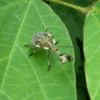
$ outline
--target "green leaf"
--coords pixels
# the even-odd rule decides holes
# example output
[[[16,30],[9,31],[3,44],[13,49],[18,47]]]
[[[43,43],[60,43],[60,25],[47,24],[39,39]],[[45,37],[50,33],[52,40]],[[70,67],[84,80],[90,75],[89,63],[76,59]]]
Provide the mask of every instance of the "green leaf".
[[[80,10],[78,13],[78,11],[62,5],[54,3],[50,3],[50,5],[55,12],[61,19],[63,21],[67,28],[69,33],[72,40],[73,45],[75,48],[74,47],[75,53],[75,67],[76,81],[77,97],[78,100],[89,100],[88,89],[87,91],[86,81],[84,69],[84,66],[82,62],[84,61],[83,43],[83,29],[84,25],[85,15],[80,12]],[[82,2],[79,3],[79,0],[78,0],[77,4],[76,4],[76,0],[70,0],[70,2],[72,5],[74,1],[74,4],[78,5],[81,5],[86,6],[87,4],[84,0],[84,3]],[[67,1],[65,0],[62,1],[68,2],[68,0]]]
[[[99,82],[100,78],[100,1],[98,1],[94,6],[90,12],[88,14],[86,18],[84,30],[84,43],[85,59],[86,59],[85,62],[85,68],[86,72],[87,84],[89,92],[91,99],[92,100],[99,100],[100,98],[100,80]]]
[[[70,63],[68,62],[64,65],[62,65],[58,58],[57,54],[54,54],[54,59],[55,65],[53,69],[53,63],[52,58],[50,55],[51,68],[49,72],[47,71],[48,67],[47,58],[47,52],[46,50],[42,50],[29,57],[28,55],[35,49],[31,49],[23,46],[26,44],[28,44],[32,45],[30,38],[37,32],[46,31],[47,28],[49,32],[50,30],[54,36],[56,41],[59,41],[59,45],[65,46],[64,45],[72,46],[72,44],[66,28],[57,15],[53,12],[49,6],[39,0],[25,0],[19,1],[17,0],[6,2],[2,0],[0,1],[2,4],[0,10],[0,49],[0,100],[51,100],[67,100],[65,99],[72,100],[76,100],[75,78],[74,67],[74,61]],[[71,54],[74,59],[74,53],[72,48],[59,48],[59,50],[63,53]]]

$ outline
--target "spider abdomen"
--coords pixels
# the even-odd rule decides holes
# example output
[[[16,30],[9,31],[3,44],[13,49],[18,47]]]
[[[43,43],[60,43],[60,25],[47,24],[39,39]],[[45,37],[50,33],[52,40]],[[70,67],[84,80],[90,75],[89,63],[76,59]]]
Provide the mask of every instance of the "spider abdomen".
[[[37,47],[41,47],[45,49],[49,49],[51,46],[55,44],[55,40],[53,36],[52,37],[51,33],[47,32],[39,32],[37,33],[33,36],[31,38],[32,44]]]

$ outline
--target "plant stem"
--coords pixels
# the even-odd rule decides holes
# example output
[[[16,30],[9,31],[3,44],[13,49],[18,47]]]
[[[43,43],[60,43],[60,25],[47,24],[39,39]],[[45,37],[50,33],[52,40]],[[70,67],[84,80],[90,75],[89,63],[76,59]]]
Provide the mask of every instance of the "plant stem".
[[[87,14],[90,9],[86,8],[88,7],[83,8],[85,7],[80,7],[76,5],[72,4],[59,0],[47,0],[49,1],[61,4],[67,6],[71,8],[73,8],[82,12],[83,13]]]

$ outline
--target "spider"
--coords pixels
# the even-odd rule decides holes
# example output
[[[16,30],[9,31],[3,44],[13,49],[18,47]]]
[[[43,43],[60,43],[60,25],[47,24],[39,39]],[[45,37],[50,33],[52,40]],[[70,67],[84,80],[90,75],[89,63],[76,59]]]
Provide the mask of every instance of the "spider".
[[[47,49],[47,53],[48,67],[49,67],[48,70],[49,72],[51,65],[50,66],[49,55],[49,51],[51,48],[52,52],[52,59],[53,57],[53,50],[58,56],[59,54],[59,60],[63,63],[61,64],[65,64],[67,60],[70,62],[73,60],[72,56],[69,54],[63,54],[56,48],[59,47],[70,47],[68,46],[57,46],[55,45],[59,43],[59,41],[55,42],[54,36],[51,35],[51,32],[48,32],[46,28],[46,32],[39,32],[35,34],[35,35],[31,37],[31,39],[33,46],[29,45],[25,45],[23,46],[27,46],[31,48],[38,48],[36,47],[40,48],[32,52],[29,56],[33,55],[33,54],[42,49]],[[53,68],[54,66],[54,59],[53,61]]]

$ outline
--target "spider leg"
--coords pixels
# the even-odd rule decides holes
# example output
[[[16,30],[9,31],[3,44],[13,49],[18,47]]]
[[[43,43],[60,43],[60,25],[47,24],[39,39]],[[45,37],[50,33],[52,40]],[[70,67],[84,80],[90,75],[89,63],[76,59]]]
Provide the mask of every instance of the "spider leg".
[[[48,66],[49,66],[48,71],[50,70],[51,64],[50,66],[49,55],[49,50],[47,50],[47,54]]]
[[[54,62],[53,51],[52,50],[52,55],[53,65],[53,69],[54,67]]]
[[[54,45],[58,44],[59,42],[58,40]]]
[[[31,48],[37,48],[34,46],[29,45],[25,45],[23,46],[27,46]]]
[[[47,32],[48,32],[47,28],[46,31]],[[50,34],[52,33],[50,32],[49,32]]]
[[[59,47],[69,47],[73,48],[75,47],[67,46],[56,46]],[[54,45],[58,44],[59,42],[58,40]]]
[[[75,47],[67,46],[56,46],[59,47],[68,47],[73,48]]]
[[[43,48],[40,48],[32,52],[29,56],[33,55],[33,54],[42,49]]]

